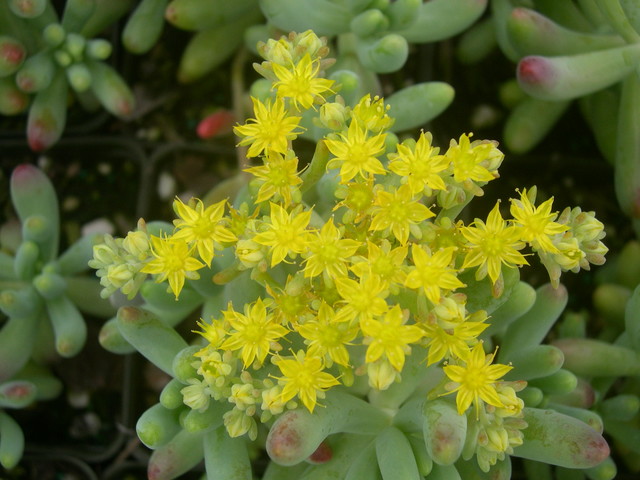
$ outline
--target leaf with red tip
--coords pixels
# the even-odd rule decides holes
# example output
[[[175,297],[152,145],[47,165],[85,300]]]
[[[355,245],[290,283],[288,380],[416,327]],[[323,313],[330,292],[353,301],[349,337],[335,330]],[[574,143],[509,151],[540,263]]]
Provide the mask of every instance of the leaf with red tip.
[[[615,48],[568,56],[547,57],[541,56],[527,56],[520,61],[517,68],[518,81],[522,89],[527,93],[535,97],[545,100],[566,100],[590,94],[614,84],[636,70],[640,62],[640,44],[634,44]]]
[[[234,124],[236,123],[236,119],[232,111],[224,109],[220,109],[201,120],[196,129],[198,136],[203,139],[207,139],[231,133]]]
[[[135,105],[134,96],[127,84],[117,71],[103,62],[97,61],[88,61],[86,63],[91,75],[91,89],[105,109],[114,115],[120,117],[126,117],[132,114]]]
[[[20,67],[24,61],[26,56],[26,49],[19,41],[11,37],[2,35],[0,38],[0,77],[5,77],[10,75]]]
[[[552,410],[545,410],[533,408],[523,408],[524,418],[529,426],[523,430],[524,438],[524,443],[514,449],[514,456],[568,468],[589,468],[597,465],[604,461],[610,454],[610,449],[605,439],[599,433],[583,422]]]
[[[171,480],[176,478],[185,473],[202,461],[204,454],[203,442],[204,432],[191,433],[185,430],[180,430],[171,441],[155,450],[149,460],[147,472],[148,474],[148,480]]]
[[[2,78],[0,81],[0,115],[10,116],[19,114],[25,111],[29,105],[30,98],[15,85],[11,78]]]
[[[325,463],[331,460],[333,456],[333,449],[324,440],[313,453],[309,457],[307,461],[313,464],[320,464]]]
[[[57,142],[61,136],[66,123],[67,92],[68,87],[63,69],[59,69],[54,76],[48,87],[38,92],[35,97],[29,112],[27,127],[27,136],[30,148],[35,151],[43,151],[49,148]]]
[[[11,408],[23,408],[27,406],[35,400],[37,392],[36,386],[32,382],[21,380],[16,380],[0,385],[0,407]]]

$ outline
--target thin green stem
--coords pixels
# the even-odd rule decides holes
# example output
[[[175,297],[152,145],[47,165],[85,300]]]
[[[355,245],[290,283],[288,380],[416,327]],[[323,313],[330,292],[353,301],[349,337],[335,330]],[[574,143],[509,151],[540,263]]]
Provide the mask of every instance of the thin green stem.
[[[320,139],[317,143],[315,151],[311,161],[304,172],[300,176],[303,182],[300,188],[301,193],[303,194],[314,186],[326,172],[326,168],[329,158],[329,151],[324,141]]]
[[[239,120],[246,118],[244,106],[245,87],[243,73],[244,68],[247,61],[248,54],[246,48],[240,48],[234,57],[231,68],[232,107],[235,118]],[[238,168],[242,171],[250,166],[247,156],[247,146],[237,146],[236,151]]]

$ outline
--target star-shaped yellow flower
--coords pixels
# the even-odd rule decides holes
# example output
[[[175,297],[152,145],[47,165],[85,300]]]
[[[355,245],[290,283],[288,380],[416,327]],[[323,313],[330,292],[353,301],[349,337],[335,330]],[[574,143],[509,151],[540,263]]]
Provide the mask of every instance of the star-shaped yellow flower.
[[[458,413],[462,416],[472,403],[476,406],[476,413],[479,417],[479,409],[482,402],[499,407],[504,407],[496,390],[496,382],[514,367],[508,365],[498,364],[491,365],[495,354],[485,355],[482,342],[478,342],[467,354],[462,360],[465,365],[448,365],[444,367],[445,374],[458,385],[448,393],[457,392],[456,401]]]
[[[334,168],[340,166],[341,183],[346,183],[358,175],[366,179],[370,174],[385,174],[386,171],[377,156],[381,155],[384,151],[384,141],[387,134],[380,134],[368,138],[366,129],[360,127],[356,120],[352,120],[347,133],[340,133],[341,140],[326,139],[325,143],[330,151],[335,157],[327,162],[327,168]]]
[[[255,119],[250,119],[243,125],[234,126],[234,133],[243,138],[238,145],[250,145],[246,156],[255,157],[264,152],[275,151],[283,154],[287,153],[289,141],[294,140],[301,131],[299,125],[301,117],[291,115],[286,111],[284,101],[279,97],[275,101],[264,104],[259,100],[252,97]]]

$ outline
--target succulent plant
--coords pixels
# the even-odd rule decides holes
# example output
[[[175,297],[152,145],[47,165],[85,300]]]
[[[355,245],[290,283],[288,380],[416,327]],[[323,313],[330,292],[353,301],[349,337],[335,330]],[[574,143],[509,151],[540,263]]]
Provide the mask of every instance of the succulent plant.
[[[140,222],[136,230],[95,247],[91,267],[96,268],[106,297],[120,290],[130,299],[103,328],[100,342],[109,350],[122,353],[136,350],[171,377],[158,399],[138,420],[137,433],[152,452],[147,473],[152,480],[176,478],[203,460],[209,478],[252,479],[251,459],[257,448],[265,450],[270,460],[262,479],[391,478],[510,478],[512,456],[527,459],[530,464],[588,472],[611,464],[608,447],[593,413],[583,408],[565,408],[568,398],[578,390],[578,377],[565,367],[562,349],[543,342],[566,305],[568,292],[560,282],[560,274],[604,263],[603,224],[577,207],[553,212],[553,197],[539,203],[535,186],[509,200],[510,219],[503,219],[499,201],[487,216],[466,224],[459,216],[495,177],[504,156],[493,141],[473,140],[465,133],[440,151],[427,132],[400,142],[389,130],[396,116],[402,122],[404,109],[367,94],[350,107],[335,94],[341,85],[321,75],[328,62],[326,45],[309,30],[263,44],[264,63],[255,66],[270,84],[271,96],[253,97],[254,117],[234,129],[245,155],[261,162],[246,169],[246,180],[232,199],[205,203],[198,199],[174,200],[174,226]],[[294,150],[306,114],[325,130],[309,160]],[[520,279],[519,271],[535,254],[546,268],[551,282],[535,289]],[[195,311],[200,317],[196,338],[184,339],[174,326]]]
[[[0,253],[0,310],[4,316],[0,324],[0,407],[4,409],[27,407],[37,400],[46,400],[56,397],[62,389],[62,383],[47,370],[47,363],[58,356],[69,358],[78,354],[85,344],[87,329],[82,312],[101,317],[112,316],[113,307],[99,296],[100,286],[96,279],[82,274],[88,269],[87,261],[91,258],[93,246],[103,239],[99,234],[84,236],[58,256],[60,237],[58,202],[52,184],[42,171],[28,163],[15,168],[11,177],[11,197],[19,222],[5,224],[2,228],[2,249]],[[22,431],[6,412],[0,410],[0,464],[7,469],[11,468],[20,460],[24,441]]]
[[[246,30],[263,19],[257,0],[243,0],[231,2],[219,0],[208,1],[192,0],[142,0],[136,7],[128,19],[122,34],[122,42],[126,49],[132,53],[141,54],[148,52],[156,43],[163,29],[165,20],[179,29],[195,32],[183,51],[178,68],[177,77],[181,83],[190,83],[202,78],[228,59],[243,43]]]
[[[109,1],[101,0],[68,0],[60,18],[49,0],[40,0],[29,2],[11,0],[0,4],[0,113],[4,115],[16,115],[28,110],[27,135],[29,146],[36,151],[46,150],[58,141],[66,125],[68,93],[73,92],[78,102],[90,109],[94,109],[100,105],[116,116],[125,117],[132,112],[134,101],[132,93],[120,74],[105,61],[111,55],[112,47],[109,41],[103,38],[94,38],[126,12],[131,4],[130,0]]]
[[[492,16],[486,23],[467,33],[468,39],[461,43],[461,57],[470,61],[479,59],[496,44],[510,60],[517,63],[517,82],[524,94],[509,115],[504,128],[504,143],[511,151],[519,153],[527,152],[541,141],[552,128],[574,100],[578,101],[582,112],[590,127],[601,153],[615,168],[615,185],[617,198],[622,209],[633,221],[636,229],[638,216],[637,195],[640,178],[637,157],[637,108],[638,84],[636,72],[640,62],[638,14],[640,3],[635,0],[616,0],[565,2],[502,0],[491,0]]]
[[[483,14],[488,2],[484,0],[436,0],[425,2],[419,0],[379,1],[348,1],[334,2],[323,0],[286,1],[260,0],[259,4],[267,21],[265,25],[251,27],[246,33],[247,47],[255,51],[256,41],[267,42],[268,38],[275,36],[272,30],[301,32],[311,28],[318,35],[326,36],[333,46],[336,62],[328,71],[329,77],[342,83],[342,94],[348,105],[352,106],[365,94],[382,95],[382,88],[377,74],[396,72],[405,65],[412,45],[437,42],[451,37],[465,30]],[[398,98],[389,97],[389,102],[402,102],[411,105],[416,102],[412,116],[395,122],[394,131],[401,131],[423,125],[441,113],[453,101],[454,89],[444,82],[429,81],[398,89]]]

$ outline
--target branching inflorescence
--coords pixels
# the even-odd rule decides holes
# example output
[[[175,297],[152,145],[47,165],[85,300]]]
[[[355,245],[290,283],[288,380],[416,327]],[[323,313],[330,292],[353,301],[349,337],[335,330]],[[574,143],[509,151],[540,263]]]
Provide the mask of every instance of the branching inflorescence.
[[[328,48],[312,31],[266,42],[259,49],[266,61],[255,67],[273,84],[270,98],[253,98],[254,117],[234,129],[249,157],[260,163],[245,170],[253,176],[234,200],[205,205],[198,199],[174,201],[174,226],[146,226],[95,247],[91,266],[97,269],[106,297],[119,289],[131,298],[140,292],[143,308],[124,306],[102,332],[103,345],[122,352],[136,349],[173,377],[154,406],[138,422],[138,435],[154,451],[149,468],[150,478],[173,478],[203,458],[217,470],[242,465],[251,479],[243,436],[256,441],[264,424],[269,430],[265,446],[273,462],[263,478],[322,478],[323,472],[341,467],[345,478],[370,478],[371,468],[388,478],[421,478],[433,471],[510,471],[509,455],[513,454],[574,468],[588,468],[608,457],[608,447],[600,434],[582,422],[559,413],[524,406],[532,391],[518,372],[519,364],[528,380],[560,372],[561,360],[547,366],[548,357],[525,365],[510,337],[522,337],[522,348],[536,349],[564,306],[567,291],[559,283],[561,273],[604,263],[603,227],[593,214],[576,208],[553,212],[553,199],[538,201],[536,187],[521,189],[503,210],[499,201],[486,217],[465,224],[457,215],[495,179],[504,156],[495,143],[464,134],[440,151],[427,131],[401,142],[388,131],[395,117],[382,98],[366,95],[350,108],[339,98],[340,84],[321,77]],[[327,132],[317,143],[312,160],[301,170],[294,146],[303,129],[301,117],[310,115]],[[535,291],[519,279],[519,268],[530,262],[537,255],[550,274],[551,284]],[[200,305],[199,339],[189,346],[171,326]],[[549,445],[542,437],[553,433],[573,435],[576,450]],[[298,465],[311,455],[318,465]],[[148,274],[169,288],[145,281]],[[493,340],[501,336],[499,351]]]

